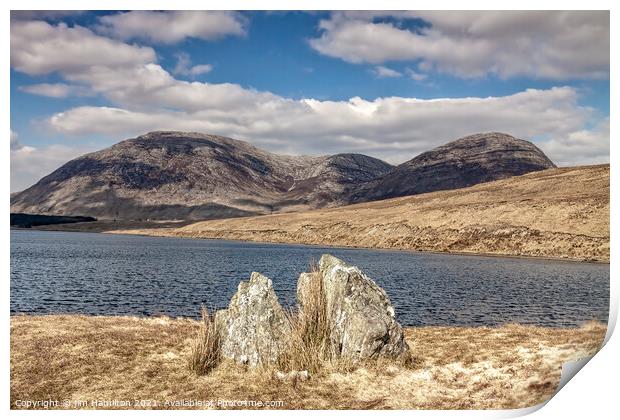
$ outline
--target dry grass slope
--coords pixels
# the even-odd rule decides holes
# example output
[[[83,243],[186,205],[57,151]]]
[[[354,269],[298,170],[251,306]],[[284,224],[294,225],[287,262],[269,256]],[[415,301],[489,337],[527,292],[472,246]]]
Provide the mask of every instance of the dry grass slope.
[[[187,367],[194,340],[201,327],[201,322],[187,319],[56,315],[52,316],[11,316],[11,408],[18,408],[17,400],[157,400],[163,409],[166,401],[191,400],[232,400],[283,401],[283,408],[293,409],[350,408],[382,408],[455,409],[514,408],[534,405],[549,398],[558,384],[562,362],[591,355],[600,348],[606,329],[601,323],[590,323],[579,329],[557,329],[512,325],[495,328],[465,328],[439,327],[407,328],[406,335],[415,355],[415,365],[407,367],[386,362],[353,368],[346,372],[328,367],[314,374],[305,382],[287,382],[276,379],[273,368],[250,369],[224,362],[204,376],[197,375]]]
[[[584,260],[609,261],[609,165],[589,166],[551,169],[462,189],[437,192],[336,208],[265,216],[206,221],[176,228],[116,230],[115,233],[129,233],[159,236],[169,236],[342,246],[407,249],[412,250],[558,258]]]

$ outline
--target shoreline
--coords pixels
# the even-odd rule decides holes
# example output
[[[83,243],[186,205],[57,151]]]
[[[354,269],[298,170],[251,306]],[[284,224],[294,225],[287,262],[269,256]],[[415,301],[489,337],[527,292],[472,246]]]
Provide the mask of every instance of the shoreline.
[[[404,248],[385,248],[339,245],[330,245],[309,243],[262,241],[247,239],[232,239],[212,237],[199,237],[187,235],[177,235],[157,234],[156,229],[171,229],[169,228],[157,228],[151,229],[147,232],[140,232],[141,229],[123,229],[115,230],[95,229],[91,230],[83,229],[62,229],[62,225],[50,225],[49,228],[40,229],[41,226],[30,228],[17,228],[11,227],[11,230],[51,232],[92,233],[146,237],[184,239],[214,241],[222,241],[234,243],[272,245],[309,247],[335,249],[353,249],[377,251],[395,251],[415,254],[448,255],[471,257],[500,258],[518,259],[575,263],[600,264],[610,265],[610,260],[598,260],[541,256],[507,254],[484,252],[450,251],[428,250],[419,250]]]
[[[591,356],[601,348],[608,326],[596,322],[586,323],[580,327],[559,329],[511,324],[497,327],[404,327],[405,335],[415,358],[414,366],[406,367],[386,361],[360,365],[345,370],[329,367],[311,374],[307,381],[294,383],[278,380],[274,368],[269,366],[253,369],[225,362],[207,376],[197,376],[189,370],[187,361],[201,322],[196,320],[162,317],[59,315],[32,316],[16,315],[10,318],[10,344],[11,368],[10,397],[12,410],[18,408],[16,401],[66,400],[77,401],[151,400],[157,403],[148,407],[131,405],[117,408],[171,408],[165,403],[171,400],[228,400],[283,401],[283,409],[498,409],[521,408],[539,404],[553,397],[559,383],[562,363]],[[56,408],[101,408],[81,405],[76,407],[51,407]]]
[[[188,322],[200,322],[200,314],[195,317],[187,316],[177,316],[165,314],[153,314],[149,315],[139,314],[94,314],[63,312],[45,313],[10,312],[10,318],[35,318],[58,317],[81,317],[105,319],[124,318],[131,318],[141,320],[166,319],[171,321]],[[401,324],[404,329],[411,329],[430,328],[434,329],[449,328],[478,329],[500,329],[513,326],[525,328],[539,328],[553,330],[581,329],[590,324],[599,324],[607,328],[609,324],[609,319],[605,321],[590,319],[581,322],[574,326],[548,326],[530,323],[510,322],[501,323],[493,325],[463,325],[459,324],[451,325],[444,324],[440,325],[409,325]]]
[[[497,256],[562,261],[610,263],[609,198],[609,165],[551,169],[462,188],[319,209],[254,216],[196,221],[166,220],[104,221],[48,226],[40,230],[93,231],[108,233],[246,241],[256,243],[310,245],[335,248],[384,249],[457,255]]]
[[[201,240],[213,240],[244,243],[250,243],[270,245],[294,246],[302,246],[335,249],[353,249],[377,251],[396,251],[417,254],[446,255],[497,258],[524,259],[574,263],[610,264],[610,262],[601,260],[578,259],[554,257],[521,255],[509,254],[457,251],[419,250],[404,248],[379,248],[358,246],[338,245],[331,245],[307,243],[258,241],[250,240],[217,238],[215,237],[197,237],[177,235],[154,235],[139,233],[108,231],[104,231],[103,234],[129,235],[148,237],[159,237]]]

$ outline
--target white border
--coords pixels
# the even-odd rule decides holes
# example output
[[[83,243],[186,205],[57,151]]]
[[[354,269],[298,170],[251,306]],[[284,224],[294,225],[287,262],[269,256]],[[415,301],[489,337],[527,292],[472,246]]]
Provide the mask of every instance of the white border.
[[[455,1],[408,1],[398,0],[368,1],[298,0],[293,2],[289,0],[255,1],[231,0],[225,2],[178,0],[172,3],[159,0],[143,1],[129,1],[109,0],[104,1],[60,0],[46,3],[34,0],[4,2],[2,10],[2,67],[4,74],[0,91],[5,110],[0,118],[3,133],[8,136],[10,124],[9,70],[10,66],[9,9],[84,10],[114,9],[127,10],[135,9],[238,10],[406,10],[410,9],[455,10],[469,9],[494,10],[528,9],[533,10],[594,10],[611,10],[611,74],[615,74],[617,26],[618,22],[612,1],[592,0],[585,2],[514,0],[500,2],[471,0],[466,3]],[[534,411],[530,418],[544,419],[593,417],[598,418],[609,418],[618,408],[617,395],[618,361],[615,355],[620,353],[618,338],[610,335],[617,318],[618,308],[617,266],[616,238],[619,230],[613,216],[611,222],[611,291],[610,328],[607,345],[587,364],[584,369],[541,409],[536,408],[521,410],[493,411],[401,411],[378,412],[364,411],[329,412],[329,416],[365,418],[381,416],[439,418],[498,418],[518,416]],[[3,410],[9,410],[9,323],[8,318],[2,324],[2,344],[0,357],[3,376],[2,386]],[[260,411],[251,413],[244,411],[208,413],[196,411],[173,413],[176,416],[199,418],[206,416],[269,418],[289,418],[292,412]],[[8,315],[10,265],[8,224],[5,220],[5,236],[2,242],[2,293],[4,313]],[[169,412],[118,412],[96,411],[87,414],[96,418],[113,415],[152,419],[168,417]],[[5,145],[5,152],[1,154],[3,172],[0,195],[9,208],[9,198],[10,156]],[[612,141],[610,159],[612,163],[611,214],[619,208],[617,195],[618,175],[614,169],[617,159],[617,149]],[[10,411],[11,416],[22,418],[44,415],[53,418],[68,418],[84,417],[82,412],[36,412]],[[614,138],[614,112],[616,108],[614,98],[620,97],[616,84],[611,81],[611,138]],[[292,415],[302,417],[313,417],[327,413],[315,411],[299,411]]]

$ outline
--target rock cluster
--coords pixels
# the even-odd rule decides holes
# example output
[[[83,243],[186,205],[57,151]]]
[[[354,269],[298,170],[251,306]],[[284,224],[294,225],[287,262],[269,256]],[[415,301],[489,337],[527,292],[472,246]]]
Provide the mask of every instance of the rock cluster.
[[[356,267],[348,265],[335,257],[325,254],[320,260],[318,273],[302,273],[299,278],[297,292],[298,305],[302,311],[313,291],[309,289],[315,275],[321,283],[322,300],[329,328],[330,354],[340,358],[346,358],[356,361],[381,357],[399,358],[410,351],[404,337],[403,329],[395,319],[394,309],[385,291]],[[292,327],[274,292],[271,280],[255,271],[248,282],[241,282],[228,308],[217,312],[215,316],[215,322],[220,335],[222,357],[252,366],[275,361],[285,348]]]

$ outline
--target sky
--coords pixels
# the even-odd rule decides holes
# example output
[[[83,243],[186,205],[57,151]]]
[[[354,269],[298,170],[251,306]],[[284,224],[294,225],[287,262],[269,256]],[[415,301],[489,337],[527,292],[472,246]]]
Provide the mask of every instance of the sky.
[[[347,152],[363,153],[397,164],[454,139],[477,132],[500,131],[535,142],[558,166],[609,163],[609,12],[580,11],[503,11],[299,12],[153,11],[53,12],[31,11],[11,13],[11,192],[23,190],[69,160],[135,136],[157,130],[195,131],[238,138],[275,153],[320,155]]]

